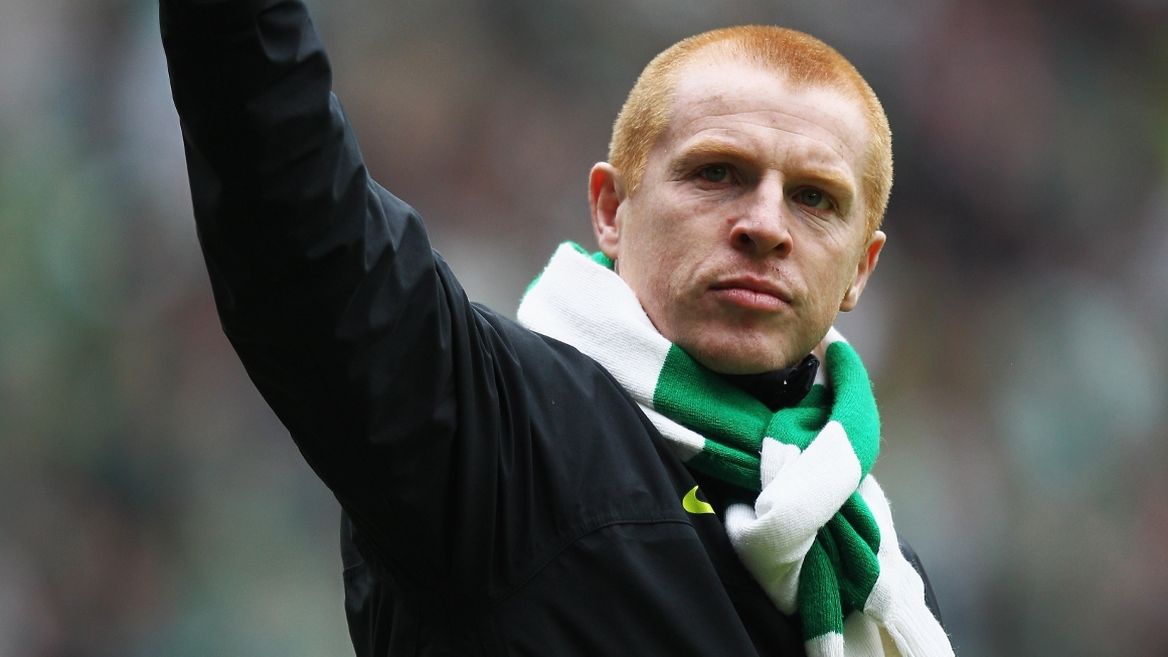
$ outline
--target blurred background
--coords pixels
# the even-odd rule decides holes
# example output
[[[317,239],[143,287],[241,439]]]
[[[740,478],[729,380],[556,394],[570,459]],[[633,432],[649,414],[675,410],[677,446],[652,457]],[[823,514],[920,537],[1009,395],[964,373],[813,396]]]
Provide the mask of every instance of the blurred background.
[[[521,290],[561,239],[592,243],[585,194],[586,171],[605,155],[611,121],[639,70],[653,54],[685,35],[725,24],[768,21],[803,29],[831,42],[857,65],[883,99],[892,123],[897,169],[881,266],[859,309],[840,322],[870,365],[885,419],[885,446],[876,470],[898,513],[898,526],[924,558],[959,655],[1165,655],[1162,605],[1168,601],[1168,346],[1168,7],[1163,0],[827,0],[781,3],[770,0],[411,0],[310,3],[334,63],[336,89],[351,114],[374,176],[427,216],[433,238],[475,298],[512,313]],[[352,655],[343,618],[336,502],[312,474],[249,382],[220,331],[193,229],[181,142],[157,32],[157,4],[148,0],[3,0],[0,4],[0,500],[0,655],[17,657],[286,656]]]

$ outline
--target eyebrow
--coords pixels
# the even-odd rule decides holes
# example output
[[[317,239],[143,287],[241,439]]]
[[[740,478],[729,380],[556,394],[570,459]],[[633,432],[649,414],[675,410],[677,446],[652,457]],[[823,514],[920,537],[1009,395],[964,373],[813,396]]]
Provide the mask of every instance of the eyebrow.
[[[707,161],[726,160],[740,162],[755,162],[758,158],[748,149],[727,141],[707,138],[685,147],[678,156],[673,159],[675,169],[685,169],[701,161]]]
[[[713,162],[722,161],[757,164],[759,159],[756,153],[747,148],[726,140],[714,138],[704,138],[684,148],[673,160],[673,170],[677,173],[681,173],[700,162]],[[820,186],[837,196],[839,201],[850,200],[856,193],[855,184],[836,167],[828,166],[819,167],[810,166],[802,168],[797,178],[800,182]]]

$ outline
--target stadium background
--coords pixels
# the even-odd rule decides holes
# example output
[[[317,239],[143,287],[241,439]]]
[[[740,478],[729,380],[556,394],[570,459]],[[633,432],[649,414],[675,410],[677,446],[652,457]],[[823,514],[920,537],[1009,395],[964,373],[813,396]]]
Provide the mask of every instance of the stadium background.
[[[859,309],[841,323],[871,365],[885,419],[885,448],[876,470],[894,502],[900,527],[924,556],[959,655],[1165,655],[1162,605],[1168,598],[1168,348],[1168,173],[1168,10],[1162,0],[931,0],[779,2],[772,0],[590,0],[402,1],[337,0],[312,6],[335,67],[336,90],[350,111],[373,174],[427,216],[433,238],[476,299],[508,311],[558,240],[590,241],[584,192],[587,167],[604,156],[609,126],[636,73],[652,54],[684,35],[728,23],[775,22],[810,31],[838,47],[871,80],[892,118],[897,165],[884,259]],[[148,0],[6,0],[0,6],[0,629],[0,655],[19,657],[308,656],[351,654],[342,615],[336,503],[310,472],[248,381],[219,330],[193,231],[181,144],[157,33],[157,4]]]

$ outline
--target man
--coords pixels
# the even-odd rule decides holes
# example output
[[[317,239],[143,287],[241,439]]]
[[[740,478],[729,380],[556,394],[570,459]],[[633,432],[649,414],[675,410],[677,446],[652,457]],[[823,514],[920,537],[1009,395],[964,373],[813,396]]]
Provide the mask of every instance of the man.
[[[430,248],[419,216],[368,177],[350,129],[330,88],[328,63],[300,2],[292,0],[161,0],[163,37],[185,141],[198,229],[223,326],[256,384],[346,512],[342,532],[347,618],[358,655],[650,655],[953,654],[926,602],[926,584],[901,553],[882,493],[868,474],[880,437],[871,387],[855,352],[830,328],[837,312],[855,306],[886,239],[877,229],[892,176],[887,125],[874,95],[841,56],[811,37],[770,27],[711,33],[682,43],[650,63],[616,123],[611,158],[590,173],[590,208],[601,251],[591,257],[566,244],[528,291],[518,312],[523,327],[468,301],[453,274]]]

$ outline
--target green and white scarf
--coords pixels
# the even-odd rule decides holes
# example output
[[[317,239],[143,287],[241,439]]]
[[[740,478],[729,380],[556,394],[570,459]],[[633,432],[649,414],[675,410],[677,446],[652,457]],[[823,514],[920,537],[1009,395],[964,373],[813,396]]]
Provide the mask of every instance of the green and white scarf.
[[[558,248],[544,272],[526,291],[517,318],[526,327],[572,345],[604,366],[634,399],[688,467],[759,493],[753,505],[733,504],[722,513],[726,532],[743,562],[782,613],[799,615],[808,656],[888,655],[881,628],[903,657],[953,656],[948,638],[925,604],[922,580],[900,552],[886,497],[869,473],[879,450],[879,419],[869,380],[858,354],[833,328],[815,352],[823,363],[812,390],[799,405],[775,412],[705,368],[657,332],[630,288],[612,270],[612,263],[602,254],[588,255],[580,246],[567,242]]]

